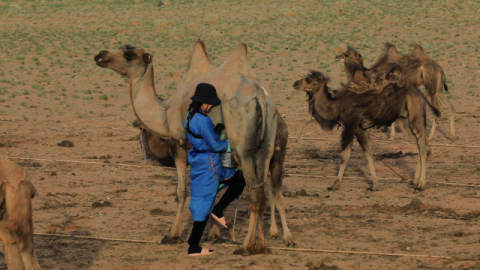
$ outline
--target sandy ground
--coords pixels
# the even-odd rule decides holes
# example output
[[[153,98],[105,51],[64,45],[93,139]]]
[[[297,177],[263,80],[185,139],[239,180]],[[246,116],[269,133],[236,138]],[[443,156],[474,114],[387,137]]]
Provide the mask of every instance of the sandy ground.
[[[155,57],[157,92],[167,97],[174,92],[186,68],[189,51],[196,37],[203,37],[216,65],[220,64],[236,42],[226,39],[232,35],[238,40],[253,41],[251,58],[256,70],[274,98],[288,126],[290,137],[296,137],[310,118],[304,94],[296,92],[291,87],[299,75],[311,69],[326,70],[335,86],[345,79],[339,63],[333,63],[334,54],[351,44],[366,52],[367,67],[381,54],[384,40],[397,43],[402,51],[408,51],[408,43],[417,42],[416,34],[406,34],[395,22],[396,18],[414,16],[402,8],[389,19],[374,18],[369,22],[378,28],[365,27],[358,31],[378,31],[373,44],[354,35],[329,43],[324,39],[342,27],[343,19],[331,14],[321,15],[322,29],[301,16],[303,10],[321,9],[316,2],[306,1],[299,6],[283,2],[275,6],[271,2],[243,3],[208,1],[208,7],[180,0],[177,7],[165,0],[164,11],[145,9],[145,3],[106,3],[113,16],[93,4],[76,5],[70,1],[58,6],[20,1],[15,4],[0,1],[5,8],[1,19],[2,49],[0,56],[0,154],[12,158],[30,172],[38,193],[33,201],[36,250],[43,269],[351,269],[480,269],[479,184],[479,131],[478,60],[471,42],[479,41],[477,35],[472,33],[475,22],[467,23],[459,19],[474,20],[475,3],[466,1],[472,7],[466,9],[451,3],[431,7],[446,20],[436,21],[445,32],[431,30],[436,27],[425,13],[426,7],[415,13],[424,27],[408,25],[408,29],[416,28],[430,46],[427,51],[444,67],[451,86],[451,100],[456,109],[457,142],[451,146],[446,109],[442,109],[442,119],[438,127],[428,162],[426,191],[415,192],[379,159],[405,177],[413,177],[417,159],[416,148],[405,133],[399,133],[396,141],[388,141],[388,133],[378,130],[371,132],[373,151],[378,158],[375,165],[380,184],[377,192],[368,192],[369,176],[368,166],[359,145],[355,142],[343,185],[339,191],[326,192],[338,170],[341,129],[326,133],[315,123],[308,124],[300,139],[289,139],[283,190],[286,202],[288,223],[299,249],[360,252],[361,254],[272,249],[284,247],[283,239],[266,239],[274,254],[243,257],[231,255],[236,247],[206,242],[217,254],[201,258],[187,258],[187,244],[167,245],[86,239],[79,236],[160,241],[168,232],[174,219],[176,178],[172,169],[145,164],[139,141],[139,131],[131,126],[134,118],[128,94],[128,83],[113,72],[95,67],[92,58],[99,51],[127,43],[150,47]],[[247,193],[239,201],[235,239],[243,241],[247,228]],[[308,38],[295,50],[287,50],[280,40],[296,37],[298,28],[319,42],[310,49]],[[201,20],[209,22],[205,26],[195,17],[191,24],[181,25],[179,16],[191,16],[209,9],[214,11]],[[238,10],[231,18],[242,18],[263,9],[264,13],[249,25],[248,17],[235,26],[227,14],[230,9]],[[263,51],[260,39],[268,31],[287,35],[266,37],[269,47],[281,46],[280,51]],[[187,238],[192,222],[189,212],[185,209],[183,239]],[[158,20],[153,27],[137,13],[143,10]],[[335,12],[351,12],[348,8],[354,1],[335,6]],[[227,210],[227,220],[233,221],[236,201]],[[271,216],[268,209],[264,216],[267,234]],[[221,230],[225,239],[232,240],[232,230]],[[365,252],[404,254],[394,256],[369,254]],[[52,10],[47,19],[36,13]],[[148,39],[149,35],[165,38],[158,42]],[[399,27],[392,30],[377,30],[380,26]],[[59,146],[65,140],[72,142],[72,147]],[[5,259],[0,259],[0,269],[6,269]],[[433,255],[441,257],[417,257],[412,255]],[[43,234],[58,234],[71,237],[48,236]],[[312,49],[318,57],[308,56]],[[429,130],[432,117],[428,112]]]

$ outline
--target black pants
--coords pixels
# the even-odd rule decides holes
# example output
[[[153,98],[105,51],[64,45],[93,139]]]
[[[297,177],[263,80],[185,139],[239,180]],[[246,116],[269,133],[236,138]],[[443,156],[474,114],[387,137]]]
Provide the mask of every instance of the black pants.
[[[224,216],[223,212],[228,206],[232,202],[242,193],[246,184],[242,171],[238,170],[233,177],[228,180],[221,182],[229,186],[219,201],[215,206],[213,210],[213,214],[220,218]]]
[[[221,182],[229,186],[222,197],[214,208],[213,213],[218,217],[224,217],[223,212],[231,202],[232,202],[242,193],[246,183],[244,179],[242,171],[237,171],[231,179]],[[190,245],[188,252],[191,253],[196,253],[201,252],[201,248],[199,244],[208,219],[208,216],[205,221],[194,221],[194,222],[191,234],[188,240],[188,244]]]

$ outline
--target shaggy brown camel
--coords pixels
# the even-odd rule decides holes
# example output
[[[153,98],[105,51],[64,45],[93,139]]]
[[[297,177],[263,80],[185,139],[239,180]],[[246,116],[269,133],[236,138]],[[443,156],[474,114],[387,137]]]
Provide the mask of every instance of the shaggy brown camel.
[[[5,244],[5,254],[7,265],[9,270],[22,270],[22,258],[25,270],[40,270],[41,268],[37,259],[33,242],[33,231],[32,210],[31,199],[36,195],[36,190],[29,180],[28,174],[17,164],[4,158],[0,158],[0,181],[1,185],[0,190],[0,240]]]
[[[426,94],[430,99],[433,105],[438,109],[440,103],[447,108],[449,113],[451,141],[453,143],[456,139],[454,124],[454,107],[445,95],[445,92],[449,92],[444,71],[438,63],[428,57],[420,45],[415,44],[413,51],[409,54],[401,55],[393,44],[385,43],[386,53],[377,60],[370,69],[365,68],[365,75],[368,77],[377,72],[387,72],[389,68],[389,62],[396,62],[403,67],[407,80],[417,87],[424,86],[426,90]],[[346,51],[334,59],[343,61],[346,65],[349,63],[357,63],[363,65],[363,57],[354,49],[350,47]],[[430,142],[432,140],[436,129],[436,123],[439,119],[438,115],[433,121],[431,130],[428,139]],[[392,131],[390,139],[394,139],[395,135],[395,130],[392,125]],[[352,75],[346,70],[350,80]]]
[[[186,117],[188,106],[197,84],[201,82],[209,83],[215,86],[222,104],[213,108],[209,114],[214,123],[224,123],[226,135],[231,143],[232,151],[244,174],[248,186],[251,190],[249,211],[250,213],[249,228],[243,247],[234,253],[242,255],[265,254],[271,253],[267,246],[263,230],[262,215],[265,209],[264,185],[275,149],[281,149],[281,145],[275,145],[278,119],[278,113],[274,102],[253,72],[247,53],[246,45],[242,43],[238,44],[229,58],[219,68],[213,67],[202,40],[195,44],[188,66],[187,71],[176,93],[168,100],[162,101],[157,99],[154,88],[152,55],[142,49],[128,46],[121,50],[102,51],[94,59],[100,67],[110,68],[130,80],[130,93],[135,114],[148,128],[169,141],[171,145],[178,177],[177,196],[179,204],[176,219],[169,235],[163,239],[161,243],[170,243],[181,242],[182,220],[181,215],[186,197],[185,183],[187,142],[183,124]]]
[[[416,140],[419,151],[419,159],[416,171],[412,183],[415,189],[423,190],[426,182],[426,166],[428,146],[425,133],[425,103],[429,104],[419,89],[404,79],[398,83],[390,83],[378,95],[368,91],[362,94],[358,94],[343,88],[337,98],[332,97],[332,91],[328,86],[329,78],[317,71],[311,71],[307,77],[296,81],[293,87],[297,90],[305,91],[308,95],[309,107],[310,112],[324,130],[331,130],[336,126],[343,126],[342,139],[342,150],[341,154],[342,160],[337,178],[330,190],[334,190],[340,187],[346,165],[349,159],[354,137],[359,141],[369,165],[372,179],[372,183],[369,189],[373,191],[377,190],[377,179],[374,166],[372,153],[370,147],[368,129],[374,127],[387,126],[397,119],[406,122],[407,129]],[[395,80],[403,75],[401,67],[393,65],[392,70],[388,73],[387,80],[391,77]],[[432,107],[435,114],[439,112]]]

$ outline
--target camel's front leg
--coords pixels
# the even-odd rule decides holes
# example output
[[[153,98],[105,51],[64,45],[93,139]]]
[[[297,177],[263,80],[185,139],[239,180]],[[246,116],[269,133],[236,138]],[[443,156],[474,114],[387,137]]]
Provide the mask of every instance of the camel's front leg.
[[[358,123],[345,123],[345,128],[342,134],[342,151],[340,154],[342,161],[337,177],[333,185],[327,189],[330,191],[333,190],[338,190],[341,184],[346,166],[350,157],[352,144],[353,144],[353,140],[358,129]]]
[[[373,156],[369,142],[369,134],[367,130],[359,129],[356,134],[357,139],[361,146],[367,160],[369,167],[372,179],[372,182],[371,186],[368,190],[372,191],[376,191],[378,186],[376,173],[373,158]]]
[[[177,171],[178,184],[177,182],[177,211],[174,223],[171,229],[169,234],[163,238],[161,242],[162,244],[183,243],[181,236],[182,232],[182,214],[187,195],[186,192],[186,169],[187,163],[186,148],[176,145],[174,150],[175,154],[174,160]]]

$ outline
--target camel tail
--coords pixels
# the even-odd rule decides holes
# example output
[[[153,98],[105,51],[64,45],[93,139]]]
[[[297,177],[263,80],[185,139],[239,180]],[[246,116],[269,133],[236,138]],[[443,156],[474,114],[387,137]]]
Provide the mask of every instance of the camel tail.
[[[440,111],[436,107],[432,105],[425,95],[422,93],[423,98],[427,105],[429,106],[433,113],[436,117],[440,117],[441,115]]]
[[[250,150],[249,152],[253,154],[257,152],[260,148],[263,143],[265,136],[265,135],[267,128],[267,99],[266,97],[268,94],[263,86],[260,85],[257,89],[257,115],[259,116],[257,124],[257,142],[256,147]]]

